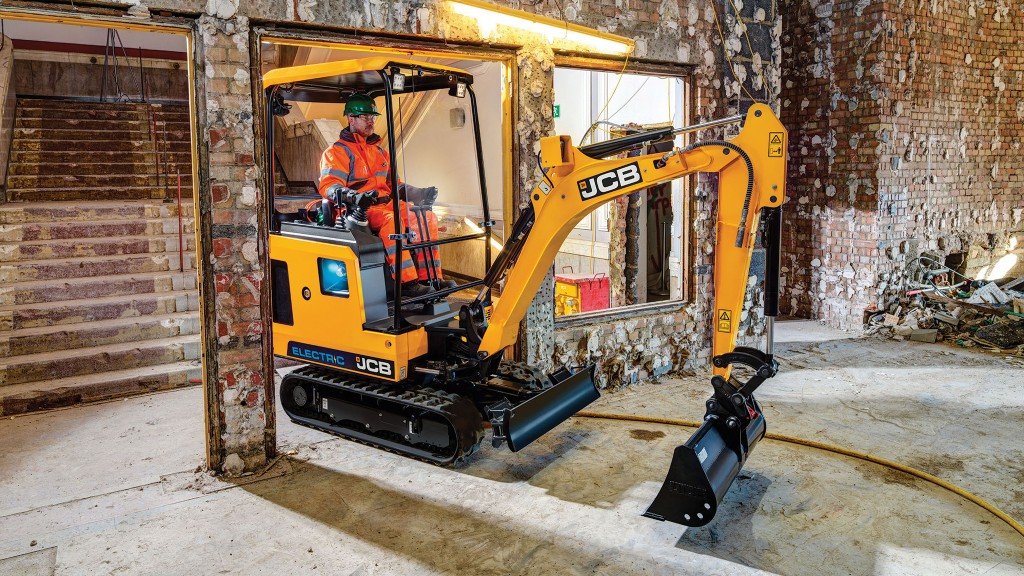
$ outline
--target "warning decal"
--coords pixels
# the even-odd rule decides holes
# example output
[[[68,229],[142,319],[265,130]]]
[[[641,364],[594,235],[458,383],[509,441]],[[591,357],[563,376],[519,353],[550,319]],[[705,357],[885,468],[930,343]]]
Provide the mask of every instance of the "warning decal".
[[[783,152],[784,139],[783,137],[784,133],[780,132],[770,132],[769,136],[768,157],[783,157]]]
[[[717,330],[720,332],[732,332],[732,316],[731,311],[724,309],[719,309],[717,313]]]

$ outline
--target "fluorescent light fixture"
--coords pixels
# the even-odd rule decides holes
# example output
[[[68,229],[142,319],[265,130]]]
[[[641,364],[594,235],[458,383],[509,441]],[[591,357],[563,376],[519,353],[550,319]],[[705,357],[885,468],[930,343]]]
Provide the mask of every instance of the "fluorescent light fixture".
[[[561,40],[574,44],[588,46],[595,52],[604,54],[625,55],[633,51],[636,42],[631,39],[542,16],[491,4],[480,0],[448,0],[453,12],[477,20],[481,36],[492,37],[496,34],[498,26],[505,26],[519,29],[545,36],[549,42]]]

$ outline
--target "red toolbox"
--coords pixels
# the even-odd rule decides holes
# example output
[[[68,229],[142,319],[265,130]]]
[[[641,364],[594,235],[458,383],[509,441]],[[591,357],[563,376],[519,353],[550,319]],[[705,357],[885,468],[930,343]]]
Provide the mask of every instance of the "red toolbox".
[[[556,300],[556,314],[561,315],[607,309],[610,301],[609,278],[605,273],[589,274],[573,274],[571,267],[565,267],[562,274],[555,274],[556,286],[555,294]],[[564,273],[565,269],[569,269],[569,273]]]

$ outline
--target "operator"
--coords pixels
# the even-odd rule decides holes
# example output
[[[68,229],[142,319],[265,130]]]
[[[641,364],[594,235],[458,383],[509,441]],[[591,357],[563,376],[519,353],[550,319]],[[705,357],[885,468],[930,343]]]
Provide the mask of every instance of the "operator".
[[[415,264],[409,253],[403,250],[401,264],[396,264],[396,242],[389,237],[396,232],[392,204],[395,199],[390,181],[390,156],[379,144],[381,137],[374,133],[375,120],[379,115],[373,98],[366,94],[356,93],[347,98],[344,111],[348,126],[340,132],[339,140],[322,153],[318,190],[326,199],[331,192],[337,198],[342,198],[345,192],[368,193],[376,191],[375,203],[366,210],[366,216],[371,230],[379,235],[385,246],[387,260],[394,276],[396,269],[400,271],[403,295],[414,296],[429,294],[437,288],[455,287],[455,281],[442,281],[439,250],[435,247],[417,250]],[[431,206],[438,195],[435,187],[419,188],[399,182],[399,212],[403,231],[409,229],[409,204]],[[430,209],[416,212],[416,237],[422,241],[427,235],[436,240],[438,232],[438,219]]]

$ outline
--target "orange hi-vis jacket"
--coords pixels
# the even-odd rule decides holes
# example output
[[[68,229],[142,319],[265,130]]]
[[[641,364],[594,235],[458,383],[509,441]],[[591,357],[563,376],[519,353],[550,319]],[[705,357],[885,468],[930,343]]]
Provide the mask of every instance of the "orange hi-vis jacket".
[[[323,153],[320,163],[320,178],[318,188],[321,195],[325,195],[327,189],[336,183],[360,191],[378,190],[378,197],[391,196],[392,188],[389,181],[390,161],[389,155],[379,146],[380,136],[375,134],[365,139],[345,128],[336,142]],[[356,187],[352,184],[365,179],[366,184]]]
[[[320,164],[320,177],[318,188],[320,194],[326,197],[327,190],[334,184],[340,184],[358,191],[377,190],[379,199],[394,194],[389,180],[390,162],[389,154],[379,146],[380,136],[375,134],[365,139],[346,128],[341,132],[339,140],[322,153]],[[396,233],[391,201],[371,206],[367,211],[367,217],[371,230],[375,231],[384,243],[387,261],[393,272],[396,267],[397,245],[389,236]],[[400,268],[402,283],[428,278],[425,265],[418,272],[409,252],[403,252]],[[421,240],[426,237],[437,238],[438,230],[436,215],[429,211],[427,230],[417,230],[417,238]],[[436,267],[435,274],[440,274],[439,256],[434,249],[430,254],[436,258],[431,259],[419,254],[417,260],[428,262]],[[399,200],[399,210],[403,230],[408,228],[406,203]]]

